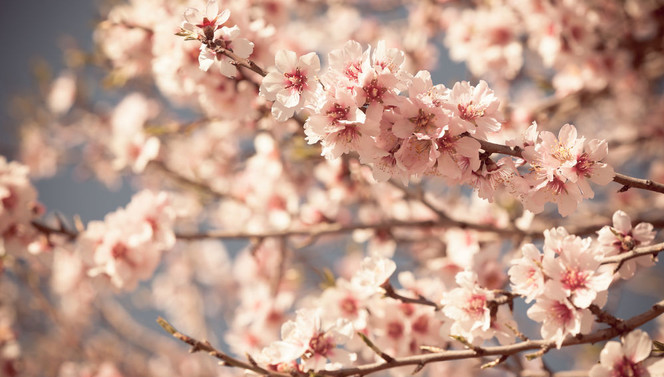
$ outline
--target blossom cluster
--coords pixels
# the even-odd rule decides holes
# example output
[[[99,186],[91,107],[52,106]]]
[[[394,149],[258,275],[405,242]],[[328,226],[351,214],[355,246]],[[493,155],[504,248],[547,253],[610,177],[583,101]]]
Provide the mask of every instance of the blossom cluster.
[[[113,285],[119,289],[128,290],[134,289],[139,281],[150,278],[160,262],[162,252],[173,247],[175,240],[173,229],[175,214],[168,194],[164,192],[155,193],[147,189],[136,194],[127,207],[108,214],[103,221],[93,221],[89,223],[86,229],[79,237],[77,247],[82,258],[89,265],[88,274],[92,276],[101,275],[108,277]]]
[[[208,0],[205,15],[196,8],[188,8],[185,14],[185,19],[178,34],[191,39],[197,39],[203,41],[198,58],[200,69],[206,72],[213,64],[218,63],[219,69],[224,76],[233,77],[237,76],[237,69],[232,60],[222,54],[227,51],[234,53],[237,58],[244,59],[248,58],[253,52],[254,44],[245,38],[238,38],[241,29],[236,25],[232,27],[222,26],[230,17],[230,10],[226,9],[220,10],[218,0]]]
[[[580,203],[595,196],[596,186],[620,179],[636,165],[655,182],[664,179],[660,162],[645,159],[663,151],[647,147],[662,134],[661,60],[662,6],[642,1],[541,2],[533,1],[449,2],[214,0],[131,0],[112,4],[95,31],[96,52],[67,51],[67,65],[24,121],[20,153],[26,167],[0,160],[0,280],[0,374],[77,376],[236,376],[249,371],[219,367],[213,358],[187,356],[185,347],[154,338],[142,313],[154,309],[192,339],[205,339],[193,351],[214,346],[249,369],[302,376],[379,366],[395,376],[414,374],[441,375],[547,374],[538,364],[513,355],[482,366],[506,366],[480,370],[482,348],[503,349],[525,337],[561,347],[574,335],[584,334],[614,310],[603,308],[613,282],[635,276],[640,266],[652,266],[656,258],[649,254],[631,258],[632,253],[655,242],[659,219],[633,226],[630,216],[652,220],[664,201],[638,194],[643,183],[596,195],[607,202]],[[42,210],[26,177],[50,176],[71,163],[77,177],[94,177],[110,187],[129,180],[139,192],[129,205],[85,226],[75,217],[72,226],[37,219]],[[622,345],[609,341],[590,377],[653,374],[650,339],[627,321]],[[441,40],[454,60],[465,61],[473,78],[444,85],[436,61]],[[431,360],[427,352],[448,353],[470,358],[393,368],[387,360]],[[87,76],[87,63],[107,69],[102,85],[114,93],[105,99]],[[557,205],[560,215],[578,214],[577,228],[550,228],[562,224],[556,213],[544,213],[547,202]],[[517,320],[522,299],[541,336]],[[599,230],[597,238],[586,238],[612,214],[614,223]],[[661,320],[651,339],[662,338],[664,324]],[[5,288],[7,282],[20,285],[20,293]],[[605,341],[612,330],[597,329]],[[365,17],[373,10],[380,10],[378,18]]]
[[[617,254],[616,246],[621,247],[622,252],[633,249],[637,244],[646,245],[655,237],[651,224],[642,223],[637,226],[636,236],[640,241],[626,241],[632,243],[623,247],[621,242],[632,233],[629,217],[622,211],[614,213],[614,226],[621,228],[610,236],[611,228],[605,227],[600,230],[597,239],[583,238],[569,233],[562,227],[550,229],[544,232],[543,254],[532,244],[526,244],[521,249],[522,257],[512,261],[513,266],[508,271],[513,292],[525,296],[526,303],[535,300],[535,304],[528,310],[528,317],[542,323],[541,332],[543,338],[556,341],[558,348],[568,334],[575,335],[588,332],[593,322],[593,315],[589,309],[592,304],[601,309],[606,302],[609,287],[613,280],[615,264],[602,264],[602,259]],[[620,277],[628,278],[633,276],[636,262],[628,259],[629,267],[621,267]],[[643,256],[639,260],[647,259],[652,260],[650,256]]]
[[[319,77],[320,61],[313,52],[298,58],[293,51],[280,50],[275,57],[276,68],[272,68],[262,82],[260,95],[273,102],[272,113],[277,120],[284,121],[292,117],[295,111],[306,109],[312,113],[304,123],[304,131],[310,144],[320,142],[323,156],[331,160],[349,152],[358,153],[361,162],[372,166],[374,178],[381,182],[396,177],[406,182],[412,177],[434,175],[443,177],[451,184],[468,184],[478,189],[481,197],[492,200],[496,189],[506,186],[531,212],[542,212],[546,202],[555,202],[561,215],[566,216],[574,211],[583,198],[591,198],[595,195],[588,181],[604,185],[614,178],[613,168],[601,161],[609,154],[607,141],[578,137],[575,126],[567,124],[561,129],[558,138],[548,131],[538,132],[535,122],[518,139],[507,142],[522,151],[521,158],[515,161],[507,157],[495,162],[490,156],[494,151],[481,145],[481,141],[488,141],[490,135],[498,135],[502,124],[499,100],[483,80],[476,87],[467,82],[458,82],[450,89],[440,84],[434,86],[429,71],[420,71],[413,77],[404,68],[404,52],[394,48],[388,49],[381,40],[372,54],[370,47],[363,51],[359,42],[348,41],[343,48],[329,52],[329,69]],[[531,171],[523,174],[518,167],[528,162]]]
[[[17,162],[8,162],[4,157],[0,155],[0,256],[10,253],[18,253],[27,248],[34,253],[41,251],[47,246],[40,240],[39,234],[33,227],[31,222],[39,217],[44,211],[43,207],[37,202],[37,192],[28,179],[29,168]]]

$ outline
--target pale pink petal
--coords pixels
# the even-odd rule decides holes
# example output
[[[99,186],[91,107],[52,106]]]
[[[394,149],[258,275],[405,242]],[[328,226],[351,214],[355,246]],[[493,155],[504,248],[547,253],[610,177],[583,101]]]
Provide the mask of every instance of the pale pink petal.
[[[642,245],[651,243],[654,239],[656,234],[653,230],[653,225],[649,223],[640,223],[632,230],[632,234],[636,240],[640,241]]]
[[[287,120],[292,117],[293,113],[294,113],[294,109],[285,107],[279,102],[275,102],[272,107],[271,109],[271,113],[275,119],[282,122]]]
[[[590,369],[589,373],[589,377],[610,377],[612,376],[611,369],[608,368],[600,364],[596,364]]]
[[[221,25],[226,22],[229,18],[231,13],[229,9],[225,9],[221,12],[222,13],[218,15],[216,23],[217,25]]]
[[[652,346],[652,342],[648,334],[638,328],[626,335],[623,341],[625,356],[635,363],[645,360],[650,354]]]
[[[295,52],[286,50],[278,50],[275,56],[275,64],[278,70],[282,73],[288,73],[296,67],[297,61],[297,56]]]
[[[206,8],[206,17],[211,20],[212,19],[216,17],[219,13],[219,7],[218,0],[208,0]],[[223,23],[223,20],[222,22],[219,23]]]
[[[261,85],[261,93],[265,93],[266,98],[269,100],[274,100],[278,91],[282,89],[284,79],[283,75],[277,72],[269,72],[263,79]]]
[[[621,233],[626,234],[632,229],[631,220],[629,216],[624,212],[619,210],[614,213],[613,218],[613,226],[617,231]]]
[[[202,23],[203,17],[198,9],[192,8],[187,8],[184,13],[184,16],[187,22],[194,25]]]
[[[232,78],[236,76],[237,74],[237,69],[235,65],[231,63],[230,59],[224,58],[220,61],[220,72],[225,76]]]
[[[282,103],[285,107],[290,108],[294,108],[299,104],[300,100],[300,94],[296,91],[288,89],[283,89],[278,92],[276,97],[278,102]]]
[[[615,176],[615,171],[610,165],[602,163],[596,163],[593,169],[592,174],[590,179],[595,183],[601,185],[605,185],[611,182]]]
[[[238,38],[233,41],[233,52],[239,57],[245,59],[249,57],[252,53],[254,48],[254,43],[244,38]]]
[[[299,60],[300,64],[298,66],[304,65],[310,69],[307,74],[311,75],[317,73],[320,69],[320,62],[319,58],[317,54],[313,52],[300,56]]]
[[[600,355],[600,361],[602,365],[611,368],[617,362],[623,358],[623,349],[620,343],[615,341],[609,341],[601,352]]]
[[[561,129],[559,133],[559,140],[561,144],[568,147],[572,146],[577,137],[577,131],[574,126],[569,124],[565,124]]]
[[[198,59],[199,63],[199,68],[202,70],[207,72],[212,65],[215,61],[215,56],[217,55],[208,49],[207,49],[205,45],[201,45],[201,48]]]

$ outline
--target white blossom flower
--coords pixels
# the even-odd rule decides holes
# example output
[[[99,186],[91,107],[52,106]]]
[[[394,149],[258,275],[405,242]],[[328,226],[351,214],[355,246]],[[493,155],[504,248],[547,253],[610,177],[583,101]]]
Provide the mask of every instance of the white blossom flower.
[[[575,335],[589,332],[593,323],[593,316],[589,309],[579,309],[574,307],[567,298],[565,293],[558,287],[546,283],[545,290],[545,294],[539,298],[535,304],[527,310],[527,314],[529,318],[542,323],[541,330],[541,335],[545,340],[555,341],[557,348],[561,347],[564,340],[568,334]]]
[[[365,258],[362,263],[361,267],[351,279],[351,284],[357,288],[357,291],[367,297],[379,292],[383,292],[383,288],[381,287],[390,277],[396,269],[395,261],[375,255],[374,256]]]
[[[608,341],[600,354],[600,363],[592,367],[589,373],[589,377],[646,377],[651,376],[655,377],[664,375],[664,359],[653,363],[647,363],[645,362],[651,352],[652,344],[650,336],[642,330],[638,329],[627,334],[621,339],[621,343],[614,341]]]
[[[186,8],[184,15],[185,20],[181,27],[185,30],[191,32],[199,33],[208,39],[212,39],[214,32],[220,28],[230,17],[230,10],[226,9],[220,11],[219,0],[208,0],[206,8],[205,16],[202,12],[195,8]]]
[[[627,252],[636,247],[649,245],[654,239],[656,233],[653,229],[653,225],[648,223],[640,223],[632,228],[631,219],[625,212],[618,210],[613,215],[613,227],[606,226],[598,231],[598,241],[605,256],[612,256]],[[631,259],[624,261],[619,271],[620,278],[628,279],[634,276],[637,265],[646,266],[651,266],[655,263],[651,256],[642,256],[642,257]]]
[[[326,326],[322,323],[320,316],[320,309],[302,309],[297,311],[296,321],[288,321],[283,325],[281,330],[282,340],[273,343],[261,352],[261,361],[274,365],[288,362],[299,359],[302,371],[317,370],[334,370],[350,364],[356,359],[355,354],[338,347],[346,343],[353,335],[353,327],[347,319],[339,319],[333,324]]]
[[[272,114],[278,121],[284,121],[293,116],[294,112],[303,109],[306,105],[314,103],[319,85],[316,80],[315,75],[320,71],[320,61],[316,53],[308,53],[298,58],[294,51],[280,50],[275,55],[275,67],[270,67],[260,86],[260,95],[271,101],[275,101],[272,107]]]

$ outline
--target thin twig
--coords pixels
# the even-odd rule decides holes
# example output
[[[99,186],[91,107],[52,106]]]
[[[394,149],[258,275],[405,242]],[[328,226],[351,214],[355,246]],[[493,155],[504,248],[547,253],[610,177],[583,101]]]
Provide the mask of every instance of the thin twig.
[[[600,261],[602,265],[606,264],[617,263],[623,263],[628,260],[648,255],[656,256],[660,252],[664,251],[664,242],[648,246],[639,247],[627,252],[605,258]]]
[[[418,298],[413,298],[401,295],[395,291],[392,285],[388,281],[381,286],[385,291],[385,296],[392,298],[405,303],[415,304],[429,306],[433,307],[437,311],[443,308],[442,306],[420,295]]]
[[[622,192],[627,190],[630,188],[637,188],[660,193],[664,193],[664,184],[658,183],[651,180],[642,179],[633,177],[619,173],[615,173],[613,180],[615,182],[624,185],[620,190]],[[493,143],[482,139],[472,138],[479,142],[484,151],[490,154],[496,153],[499,154],[509,155],[514,157],[523,158],[522,151],[518,146],[513,148],[505,145]]]
[[[157,322],[161,327],[177,339],[191,345],[190,353],[201,351],[203,351],[216,358],[222,361],[223,365],[252,371],[261,375],[273,377],[291,377],[291,374],[273,372],[263,368],[254,363],[241,361],[216,349],[207,341],[200,341],[184,334],[178,331],[169,323],[161,317],[158,317]]]

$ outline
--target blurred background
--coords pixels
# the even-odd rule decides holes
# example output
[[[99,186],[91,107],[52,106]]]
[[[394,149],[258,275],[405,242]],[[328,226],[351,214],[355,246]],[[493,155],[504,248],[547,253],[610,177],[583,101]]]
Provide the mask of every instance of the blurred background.
[[[99,17],[100,2],[95,0],[29,1],[0,0],[0,46],[3,52],[0,62],[0,154],[12,160],[18,152],[18,123],[17,116],[22,112],[22,98],[33,96],[40,91],[40,81],[56,75],[64,68],[63,51],[70,46],[76,46],[86,51],[93,50],[93,28]],[[56,210],[61,212],[68,218],[78,213],[85,222],[95,219],[102,219],[105,214],[127,203],[132,193],[130,185],[125,181],[118,190],[109,190],[103,185],[93,180],[83,181],[75,177],[73,171],[68,170],[52,178],[35,182],[39,194],[39,198],[49,211]],[[74,179],[77,183],[71,184]]]

